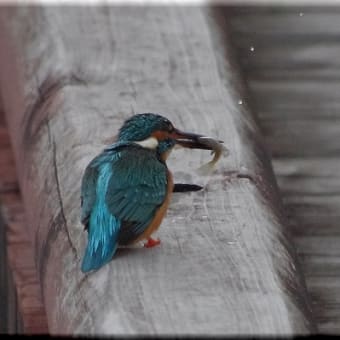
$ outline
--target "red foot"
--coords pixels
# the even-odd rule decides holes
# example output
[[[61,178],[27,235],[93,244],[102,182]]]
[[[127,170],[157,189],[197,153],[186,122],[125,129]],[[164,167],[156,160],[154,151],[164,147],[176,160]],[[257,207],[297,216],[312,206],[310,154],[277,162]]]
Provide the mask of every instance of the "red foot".
[[[147,239],[147,243],[144,244],[144,247],[149,248],[159,245],[161,243],[160,239],[154,239],[150,237]]]

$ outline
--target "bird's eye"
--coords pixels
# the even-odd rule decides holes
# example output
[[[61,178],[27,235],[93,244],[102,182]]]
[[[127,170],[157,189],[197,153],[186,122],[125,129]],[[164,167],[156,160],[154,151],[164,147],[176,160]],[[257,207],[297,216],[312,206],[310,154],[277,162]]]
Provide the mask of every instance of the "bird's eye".
[[[168,125],[168,132],[172,133],[174,131],[174,127],[173,127],[172,123],[169,122]]]

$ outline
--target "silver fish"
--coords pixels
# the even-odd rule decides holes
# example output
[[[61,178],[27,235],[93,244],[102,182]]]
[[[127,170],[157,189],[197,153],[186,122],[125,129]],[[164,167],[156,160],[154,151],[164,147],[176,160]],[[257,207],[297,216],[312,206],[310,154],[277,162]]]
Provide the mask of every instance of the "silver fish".
[[[220,141],[210,137],[205,137],[205,136],[199,138],[199,142],[211,148],[212,149],[211,153],[215,155],[214,156],[213,159],[199,167],[198,170],[200,173],[205,174],[209,173],[220,158],[223,153],[224,157],[229,155],[229,150],[223,145],[223,141]]]

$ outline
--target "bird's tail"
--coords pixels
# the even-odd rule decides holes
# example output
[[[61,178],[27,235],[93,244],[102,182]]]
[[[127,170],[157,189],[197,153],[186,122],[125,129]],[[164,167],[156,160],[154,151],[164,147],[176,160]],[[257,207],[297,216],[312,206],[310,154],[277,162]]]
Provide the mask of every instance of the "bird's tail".
[[[88,232],[88,242],[84,257],[82,262],[81,269],[84,273],[92,270],[96,270],[111,260],[118,246],[117,238],[120,227],[120,221],[113,216],[107,209],[106,205],[101,204],[96,206],[93,210],[89,219]]]

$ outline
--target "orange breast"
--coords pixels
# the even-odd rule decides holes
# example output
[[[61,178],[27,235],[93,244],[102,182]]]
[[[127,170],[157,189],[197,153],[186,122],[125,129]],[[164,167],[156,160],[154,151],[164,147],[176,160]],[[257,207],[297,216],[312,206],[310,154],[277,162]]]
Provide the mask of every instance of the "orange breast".
[[[172,194],[174,185],[173,181],[173,177],[170,171],[168,169],[167,174],[167,193],[164,201],[162,205],[160,206],[155,215],[154,218],[150,224],[146,229],[143,234],[138,237],[134,242],[134,243],[148,238],[158,229],[163,219],[166,214],[170,201]]]

